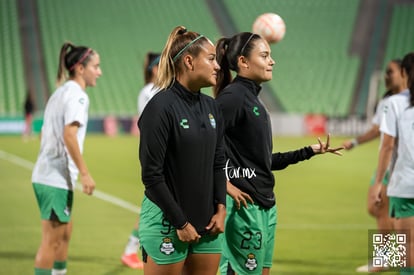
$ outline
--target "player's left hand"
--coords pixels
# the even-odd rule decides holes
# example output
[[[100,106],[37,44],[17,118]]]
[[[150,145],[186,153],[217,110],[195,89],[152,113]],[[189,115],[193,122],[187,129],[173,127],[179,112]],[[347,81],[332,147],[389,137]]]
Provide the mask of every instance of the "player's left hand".
[[[240,209],[241,206],[248,207],[248,202],[252,203],[253,204],[254,203],[252,197],[251,199],[250,195],[242,191],[228,181],[227,182],[227,194],[231,196],[232,197],[237,208],[238,209]]]
[[[80,179],[83,189],[83,193],[84,193],[88,195],[92,195],[96,185],[94,180],[90,174],[88,173],[84,174],[80,174]]]
[[[224,228],[226,213],[226,209],[225,205],[221,204],[219,204],[218,207],[216,214],[214,214],[210,221],[210,223],[206,226],[206,230],[208,230],[212,235],[216,235],[224,232]]]
[[[344,148],[343,146],[332,148],[330,146],[330,134],[328,134],[326,143],[322,142],[320,138],[318,136],[318,144],[314,144],[310,146],[313,150],[315,154],[319,154],[332,153],[337,155],[342,156],[342,153],[338,151],[345,149]]]

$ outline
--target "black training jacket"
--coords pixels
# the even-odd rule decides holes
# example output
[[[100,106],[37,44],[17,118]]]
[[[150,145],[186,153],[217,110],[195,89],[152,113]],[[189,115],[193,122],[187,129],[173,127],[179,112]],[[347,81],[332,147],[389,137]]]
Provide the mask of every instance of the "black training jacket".
[[[272,135],[270,118],[267,111],[258,97],[261,87],[251,80],[237,76],[232,83],[227,86],[219,95],[216,100],[221,108],[223,114],[225,126],[226,161],[225,170],[225,174],[228,180],[234,185],[251,196],[256,203],[265,208],[270,208],[275,205],[275,198],[273,190],[275,182],[272,170],[281,170],[294,163],[311,158],[315,154],[310,146],[294,151],[282,153],[276,153],[272,154]]]
[[[224,142],[223,138],[224,130],[223,122],[216,102],[210,97],[200,93],[191,93],[176,81],[172,87],[155,95],[146,106],[139,120],[140,138],[139,154],[142,170],[142,180],[145,186],[145,195],[162,210],[166,219],[176,228],[181,228],[188,220],[200,234],[206,233],[205,228],[216,211],[217,204],[225,204],[226,196],[226,183],[223,169],[225,161]]]

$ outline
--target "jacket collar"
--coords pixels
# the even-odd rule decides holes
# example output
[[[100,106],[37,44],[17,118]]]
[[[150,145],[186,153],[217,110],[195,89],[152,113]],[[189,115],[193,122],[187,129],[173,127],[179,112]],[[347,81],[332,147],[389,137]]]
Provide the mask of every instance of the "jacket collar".
[[[192,92],[188,90],[183,86],[176,80],[175,80],[173,85],[172,86],[171,90],[178,95],[187,102],[192,103],[198,102],[200,99],[200,91],[196,92]]]
[[[261,90],[261,86],[252,80],[249,79],[241,76],[237,75],[233,81],[233,82],[237,82],[240,83],[246,87],[251,91],[252,91],[255,96],[258,96]]]

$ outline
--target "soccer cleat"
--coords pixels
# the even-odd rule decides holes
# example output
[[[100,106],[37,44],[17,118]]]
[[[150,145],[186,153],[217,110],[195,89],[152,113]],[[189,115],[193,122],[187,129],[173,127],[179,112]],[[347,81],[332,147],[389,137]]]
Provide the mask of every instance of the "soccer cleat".
[[[356,272],[363,273],[369,273],[369,267],[368,265],[364,265],[359,267],[356,269]]]
[[[123,255],[121,259],[122,263],[127,266],[133,269],[143,269],[144,263],[139,259],[137,254],[135,253],[131,254],[127,254],[129,255],[123,254]]]

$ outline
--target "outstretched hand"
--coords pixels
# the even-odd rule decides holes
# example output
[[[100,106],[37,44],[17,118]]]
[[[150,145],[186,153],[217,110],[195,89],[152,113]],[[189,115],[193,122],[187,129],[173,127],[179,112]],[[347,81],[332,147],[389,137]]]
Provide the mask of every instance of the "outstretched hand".
[[[310,146],[313,150],[315,154],[321,154],[328,153],[332,153],[337,155],[342,156],[342,155],[341,151],[340,153],[339,151],[345,148],[342,146],[334,148],[331,148],[330,145],[330,134],[328,134],[326,143],[322,142],[320,138],[318,136],[318,144],[314,144]]]

